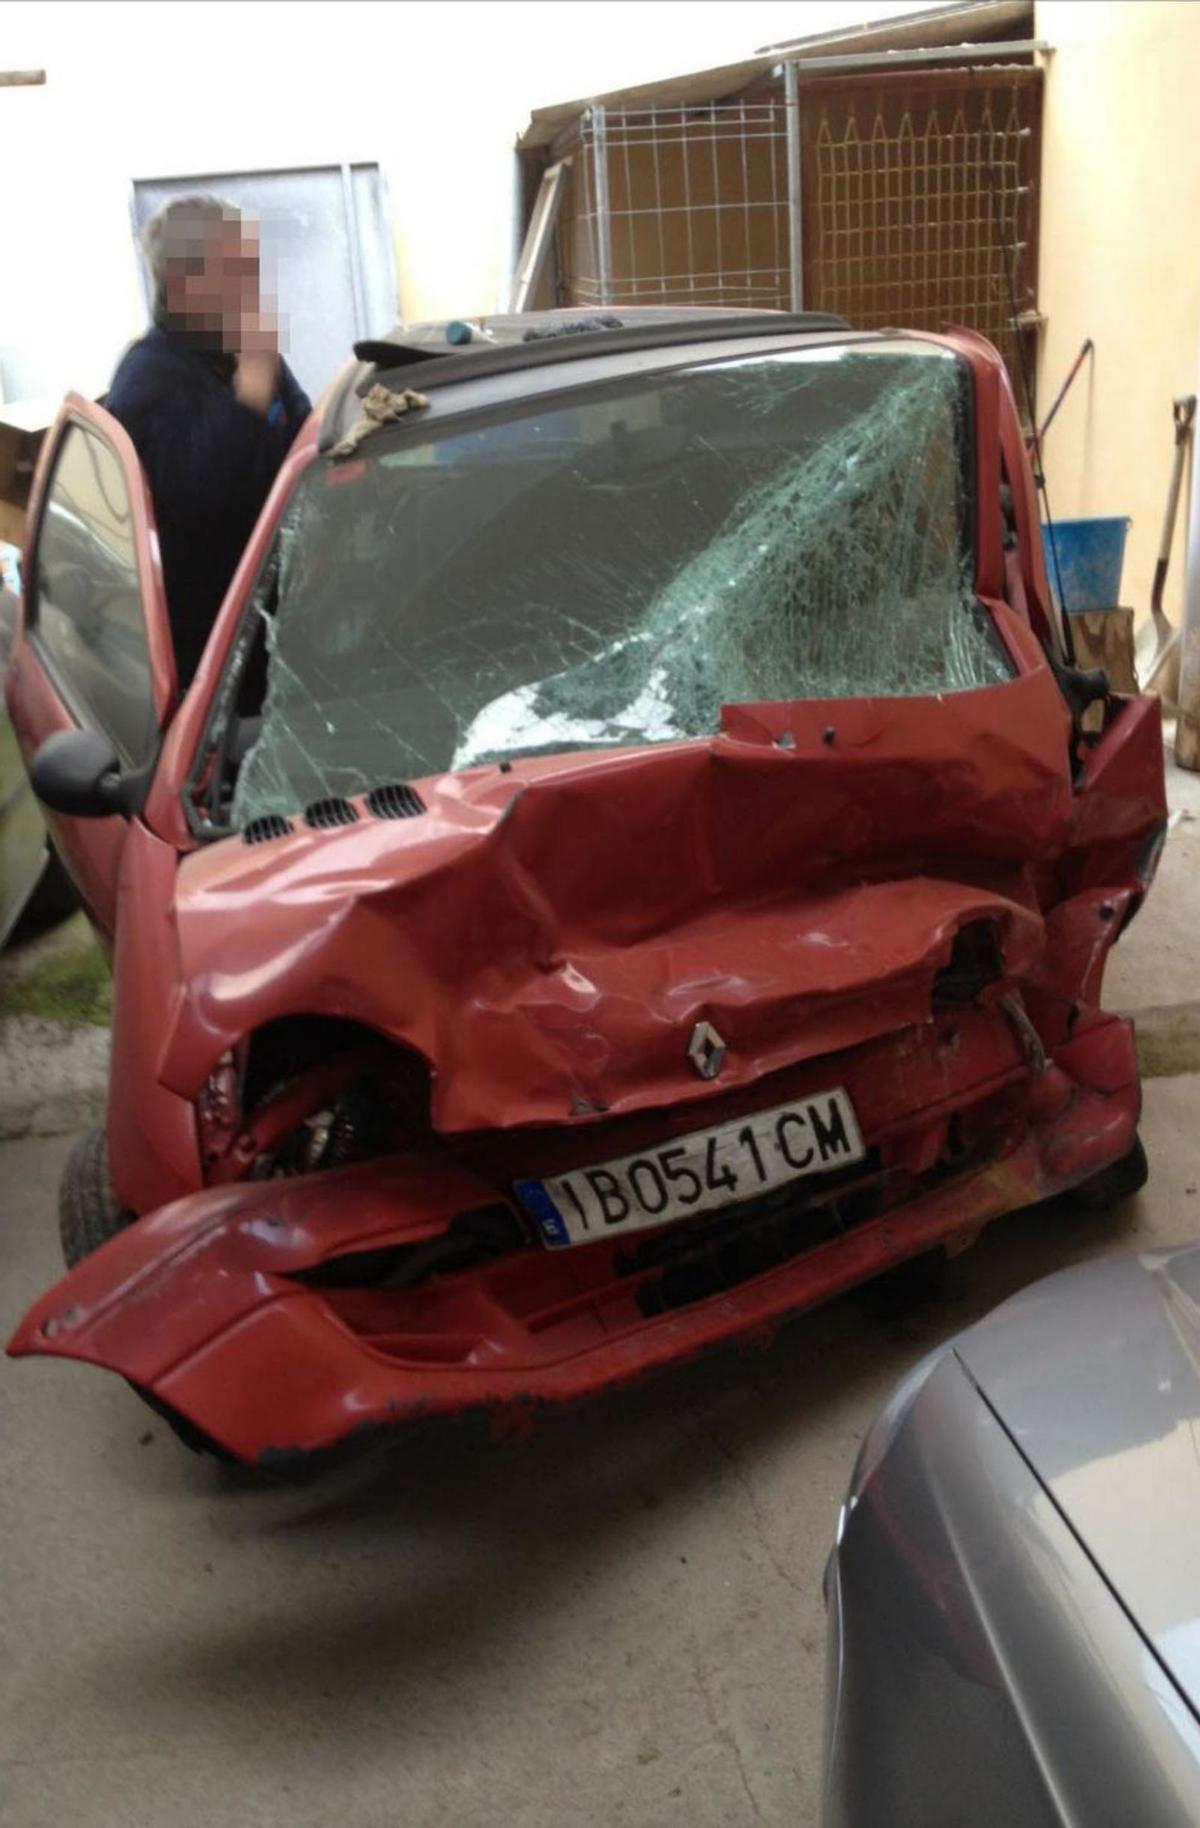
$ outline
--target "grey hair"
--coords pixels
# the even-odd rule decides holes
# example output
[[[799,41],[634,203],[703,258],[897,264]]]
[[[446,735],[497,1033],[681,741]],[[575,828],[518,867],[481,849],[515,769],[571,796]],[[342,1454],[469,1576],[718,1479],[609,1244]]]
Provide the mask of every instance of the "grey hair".
[[[183,261],[203,261],[206,240],[220,222],[241,220],[241,213],[233,203],[209,193],[196,193],[173,199],[161,207],[145,224],[141,232],[141,244],[149,272],[152,290],[152,313],[155,321],[161,323],[166,313],[166,280],[169,266]]]

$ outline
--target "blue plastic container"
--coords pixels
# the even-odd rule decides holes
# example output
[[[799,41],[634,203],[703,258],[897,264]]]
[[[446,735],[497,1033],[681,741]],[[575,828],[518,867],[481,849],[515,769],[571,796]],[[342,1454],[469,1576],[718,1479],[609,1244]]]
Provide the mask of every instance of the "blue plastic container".
[[[1130,521],[1126,516],[1054,521],[1054,551],[1045,525],[1041,528],[1047,575],[1056,598],[1064,598],[1061,606],[1068,614],[1111,609],[1119,606],[1125,544]]]

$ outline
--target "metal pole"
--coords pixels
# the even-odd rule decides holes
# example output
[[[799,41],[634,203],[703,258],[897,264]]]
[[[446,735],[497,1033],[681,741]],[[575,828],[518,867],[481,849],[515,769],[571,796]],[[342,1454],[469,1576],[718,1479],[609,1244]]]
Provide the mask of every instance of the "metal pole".
[[[514,150],[511,156],[510,172],[504,198],[505,244],[502,273],[496,307],[497,313],[506,313],[520,308],[514,302],[518,284],[524,237],[522,214],[524,189],[522,164],[519,152]]]
[[[344,162],[340,167],[342,193],[351,281],[352,297],[357,337],[361,338],[370,335],[374,327],[368,322],[362,268],[362,256],[353,168]]]
[[[790,306],[797,313],[803,309],[803,266],[800,121],[797,65],[790,61],[784,67],[787,145],[788,207],[790,276]]]
[[[864,70],[874,73],[913,64],[950,63],[956,65],[975,65],[984,60],[1021,60],[1035,53],[1050,54],[1056,49],[1050,40],[1024,39],[980,44],[964,43],[949,46],[901,49],[818,56],[803,54],[802,59],[806,71],[823,75]],[[802,41],[790,41],[755,53],[759,56],[777,55],[795,49]]]
[[[593,184],[596,219],[596,248],[600,301],[604,306],[612,303],[612,273],[611,222],[608,177],[606,111],[603,106],[595,106],[590,111],[592,130]]]
[[[543,173],[525,241],[516,264],[511,301],[506,308],[520,314],[529,308],[530,300],[536,296],[542,275],[553,252],[555,230],[561,210],[565,183],[573,159],[567,155]]]
[[[149,273],[145,260],[140,257],[142,224],[139,219],[137,182],[131,179],[128,186],[128,204],[134,251],[135,266],[143,302],[147,315],[151,314],[153,306],[153,298]]]
[[[1190,770],[1200,770],[1200,463],[1194,460],[1192,467],[1185,591],[1179,651],[1178,717],[1174,751],[1176,764]]]

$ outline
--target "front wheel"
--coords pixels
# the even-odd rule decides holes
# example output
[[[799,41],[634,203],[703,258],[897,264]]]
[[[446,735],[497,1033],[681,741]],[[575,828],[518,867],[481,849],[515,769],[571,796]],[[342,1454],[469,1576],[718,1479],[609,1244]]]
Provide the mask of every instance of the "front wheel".
[[[134,1221],[137,1215],[119,1205],[110,1180],[106,1134],[102,1126],[88,1131],[75,1142],[67,1159],[60,1184],[59,1207],[60,1240],[65,1261],[70,1269]],[[226,1460],[233,1458],[198,1427],[147,1390],[130,1385],[191,1450]]]
[[[107,1142],[104,1128],[94,1128],[79,1138],[73,1146],[65,1164],[60,1185],[59,1222],[61,1247],[67,1265],[70,1269],[133,1221],[135,1215],[119,1206],[109,1176]]]

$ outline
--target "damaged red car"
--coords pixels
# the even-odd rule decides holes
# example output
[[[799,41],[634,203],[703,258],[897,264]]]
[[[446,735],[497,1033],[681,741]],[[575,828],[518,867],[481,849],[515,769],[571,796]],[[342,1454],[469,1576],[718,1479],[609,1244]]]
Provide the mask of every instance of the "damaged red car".
[[[115,963],[115,1013],[108,1122],[71,1154],[61,1200],[68,1273],[22,1320],[8,1350],[62,1355],[119,1372],[200,1443],[279,1469],[377,1426],[485,1409],[502,1425],[753,1332],[922,1251],[967,1242],[995,1216],[1069,1188],[1107,1199],[1140,1185],[1139,1082],[1130,1024],[1100,1006],[1105,957],[1148,890],[1166,825],[1159,707],[1077,667],[1044,574],[1034,485],[1005,368],[978,335],[856,334],[834,318],[684,310],[495,320],[464,346],[437,325],[362,347],[296,442],[230,588],[192,687],[178,700],[151,502],[128,439],[102,409],[70,397],[48,442],[34,496],[7,703],[58,849]]]

